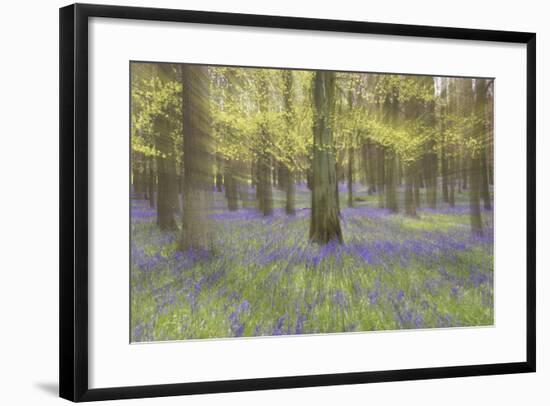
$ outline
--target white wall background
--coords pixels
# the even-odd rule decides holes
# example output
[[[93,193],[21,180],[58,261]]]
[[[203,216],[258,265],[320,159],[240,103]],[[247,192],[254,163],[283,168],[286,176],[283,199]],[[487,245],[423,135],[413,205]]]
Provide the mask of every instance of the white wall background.
[[[0,115],[0,308],[0,403],[9,405],[28,404],[61,404],[66,402],[57,398],[58,280],[58,8],[68,3],[56,0],[30,0],[3,4],[1,16]],[[550,184],[544,181],[550,170],[550,162],[543,159],[550,146],[543,137],[549,122],[542,112],[550,108],[550,82],[545,76],[549,54],[550,27],[547,23],[548,12],[543,1],[525,0],[520,2],[463,0],[444,4],[434,0],[376,2],[341,0],[337,2],[319,1],[278,0],[263,4],[252,0],[186,0],[134,0],[97,0],[101,3],[325,18],[527,31],[536,31],[538,36],[538,183],[538,373],[532,374],[285,390],[132,401],[136,404],[175,405],[185,401],[188,405],[325,404],[400,404],[445,405],[484,404],[514,405],[519,404],[546,405],[550,400],[550,352],[546,351],[545,341],[550,327],[550,320],[545,318],[550,302],[545,295],[550,294],[544,271],[550,260],[545,237],[550,231],[550,217],[545,217],[542,209],[550,197]]]

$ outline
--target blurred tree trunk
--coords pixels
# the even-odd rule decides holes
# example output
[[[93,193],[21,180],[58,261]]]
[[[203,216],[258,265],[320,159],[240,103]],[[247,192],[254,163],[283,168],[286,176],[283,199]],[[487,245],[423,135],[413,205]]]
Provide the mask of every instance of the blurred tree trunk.
[[[480,203],[481,182],[482,154],[482,148],[473,147],[470,152],[469,163],[470,190],[469,190],[471,230],[474,235],[482,235],[483,233]],[[478,118],[483,112],[485,101],[485,80],[475,80],[475,91],[472,91],[471,83],[468,79],[464,85],[466,96],[466,102],[471,107],[465,107],[467,114],[474,113]],[[484,132],[484,127],[482,122],[475,122],[473,125],[473,131],[466,135],[467,139],[474,141],[480,141]],[[472,110],[471,106],[475,107]]]
[[[227,199],[229,211],[234,211],[238,210],[238,186],[237,171],[235,167],[235,163],[231,159],[227,159],[225,165],[225,195]]]
[[[155,121],[155,128],[157,133],[156,142],[156,148],[159,152],[156,158],[156,164],[158,172],[157,199],[157,224],[161,230],[172,230],[176,229],[174,203],[177,194],[176,191],[177,186],[175,172],[174,152],[172,142],[169,135],[170,129],[168,119],[162,116],[158,116]]]
[[[219,193],[223,191],[223,158],[219,155],[221,154],[217,154],[216,157],[216,170],[215,183],[216,189]]]
[[[467,154],[464,154],[462,159],[461,172],[462,177],[461,180],[461,190],[467,190],[468,188],[468,171],[469,167],[468,158]]]
[[[285,210],[288,215],[295,215],[295,175],[293,170],[285,163],[280,163],[279,168],[280,170],[278,180],[279,178],[280,187],[285,189],[286,193],[286,201]],[[292,94],[293,86],[293,75],[291,70],[283,70],[283,96],[286,130],[290,132],[294,123],[294,110]]]
[[[442,143],[441,164],[442,188],[443,201],[447,203],[449,202],[449,187],[448,183],[449,179],[449,161],[447,149],[445,145],[445,139]]]
[[[287,214],[291,215],[295,215],[295,184],[294,173],[285,166],[284,173],[285,171],[285,180],[284,180],[286,192],[286,204],[285,208]]]
[[[347,175],[348,197],[348,207],[353,207],[353,177],[354,155],[354,151],[352,147],[348,148],[348,162]]]
[[[449,148],[447,144],[446,129],[446,118],[449,111],[449,107],[448,103],[449,99],[448,83],[445,77],[442,82],[441,99],[444,100],[444,104],[439,108],[439,129],[441,136],[441,160],[440,158],[441,165],[442,195],[444,203],[449,203]]]
[[[385,148],[377,143],[376,149],[377,153],[376,152],[377,158],[376,157],[377,167],[377,183],[378,201],[378,205],[380,209],[385,207],[384,195],[385,191]]]
[[[272,164],[271,166],[272,157],[269,152],[269,143],[270,135],[266,124],[264,120],[260,125],[260,138],[264,144],[259,152],[258,157],[257,175],[258,183],[257,192],[259,209],[265,217],[273,214],[272,179]],[[257,88],[259,95],[259,109],[260,113],[268,113],[268,108],[269,88],[266,76],[266,72],[260,70],[257,84]]]
[[[213,143],[211,136],[209,106],[209,88],[208,67],[196,65],[182,65],[181,70],[181,79],[183,86],[182,98],[183,104],[183,131],[184,169],[185,175],[184,184],[182,229],[180,243],[180,249],[185,250],[194,249],[211,251],[212,247],[212,232],[209,219],[209,215],[213,200],[213,156],[211,152]]]
[[[273,210],[272,185],[271,180],[271,173],[270,158],[268,154],[262,151],[258,160],[257,172],[258,182],[257,192],[259,209],[265,217],[273,214]]]
[[[245,161],[241,161],[239,164],[239,173],[241,178],[239,182],[239,197],[242,203],[242,207],[254,207],[254,200],[251,196],[249,181],[248,175],[251,171],[249,167],[249,163]]]
[[[365,168],[366,172],[366,178],[368,190],[368,194],[371,195],[376,192],[376,155],[374,151],[373,145],[370,140],[367,140],[363,147],[364,147],[364,154],[366,162]]]
[[[397,191],[397,187],[399,175],[399,165],[398,158],[395,151],[391,147],[386,149],[385,159],[386,161],[385,184],[386,207],[393,212],[398,212]],[[399,89],[396,85],[392,89],[390,94],[386,95],[383,105],[383,109],[385,110],[385,120],[388,125],[393,126],[399,121],[399,102],[398,95]]]
[[[475,153],[470,158],[470,216],[472,233],[476,235],[483,235],[480,204],[480,189],[481,183],[480,158],[479,154]]]
[[[422,185],[422,176],[418,163],[415,164],[414,183],[414,203],[415,209],[421,208],[420,189]]]
[[[389,148],[386,152],[386,208],[387,208],[394,212],[398,211],[397,193],[396,191],[398,171],[397,166],[397,161],[396,156],[394,151]]]
[[[481,152],[481,169],[480,173],[481,177],[481,196],[484,203],[484,209],[491,210],[492,206],[489,189],[489,177],[487,161],[487,148],[488,147],[484,146]]]
[[[310,240],[321,244],[325,244],[332,240],[337,240],[341,243],[343,239],[338,212],[336,172],[333,148],[333,137],[330,120],[333,101],[334,87],[334,73],[326,71],[317,71],[314,76],[313,93],[314,108],[313,141],[313,177],[312,206],[310,226]]]
[[[456,173],[456,158],[452,156],[450,166],[449,189],[449,203],[450,207],[454,207],[455,205],[455,195]]]
[[[154,169],[153,164],[154,166],[154,160],[151,156],[148,160],[148,176],[147,187],[149,204],[151,208],[155,207],[155,190],[156,178]]]
[[[426,150],[424,162],[425,162],[425,179],[427,191],[427,203],[430,208],[435,209],[437,205],[437,183],[438,161],[437,152],[435,149],[435,141],[432,137],[426,144]],[[428,101],[425,105],[425,114],[429,125],[435,127],[436,125],[436,120],[435,101]],[[428,77],[424,79],[428,81],[431,88],[431,93],[435,95],[435,87],[433,78]]]
[[[411,216],[416,216],[415,190],[415,180],[416,176],[415,171],[415,164],[411,163],[405,164],[405,211],[406,215]]]

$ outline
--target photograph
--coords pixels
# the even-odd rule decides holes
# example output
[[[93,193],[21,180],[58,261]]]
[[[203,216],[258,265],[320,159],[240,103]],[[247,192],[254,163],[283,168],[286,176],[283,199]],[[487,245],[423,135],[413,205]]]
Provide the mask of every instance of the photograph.
[[[449,328],[480,328],[494,325],[494,238],[493,234],[494,158],[494,78],[462,77],[378,72],[356,72],[133,61],[129,65],[130,96],[130,235],[130,343],[185,340]]]

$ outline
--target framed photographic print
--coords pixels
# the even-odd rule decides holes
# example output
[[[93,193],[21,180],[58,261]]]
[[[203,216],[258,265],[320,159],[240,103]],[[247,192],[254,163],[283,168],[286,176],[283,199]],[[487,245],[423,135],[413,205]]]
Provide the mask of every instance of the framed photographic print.
[[[454,377],[535,371],[535,34],[528,33],[145,8],[75,4],[60,9],[60,395],[68,400],[83,401]]]

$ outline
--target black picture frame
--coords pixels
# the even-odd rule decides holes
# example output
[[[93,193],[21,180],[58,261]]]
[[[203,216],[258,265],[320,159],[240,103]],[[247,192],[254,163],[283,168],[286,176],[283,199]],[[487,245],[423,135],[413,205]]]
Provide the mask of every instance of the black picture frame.
[[[60,396],[74,402],[134,398],[304,387],[488,375],[534,372],[536,368],[536,178],[535,168],[536,106],[536,35],[532,33],[379,23],[196,11],[81,4],[73,4],[60,9],[60,280],[60,360]],[[88,155],[88,20],[92,17],[161,21],[238,26],[421,37],[525,44],[527,51],[527,123],[527,198],[526,282],[527,292],[525,337],[527,350],[523,362],[347,373],[300,376],[285,376],[235,380],[89,389],[88,383]]]

